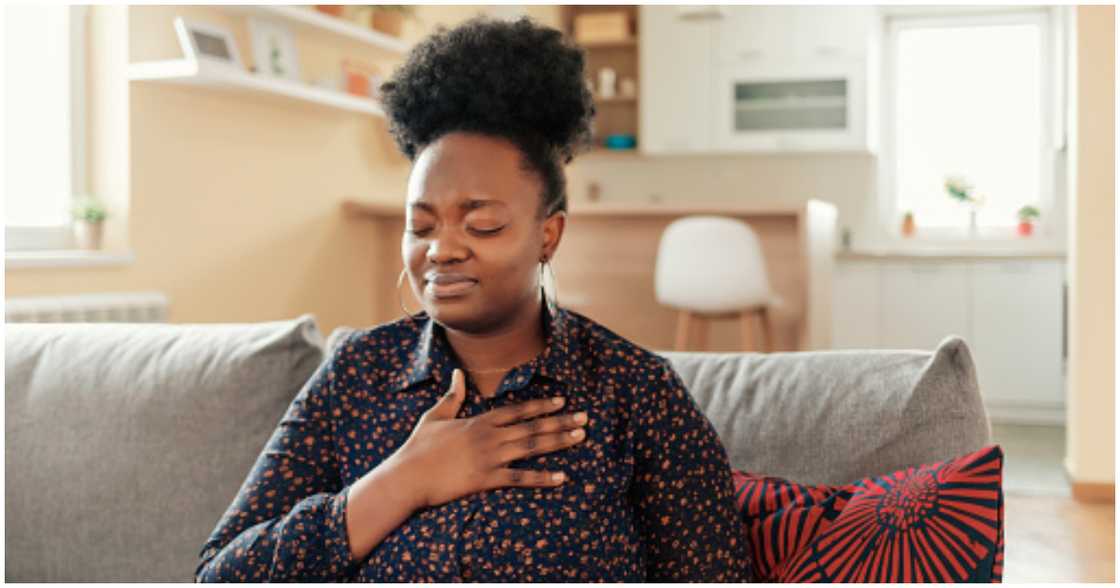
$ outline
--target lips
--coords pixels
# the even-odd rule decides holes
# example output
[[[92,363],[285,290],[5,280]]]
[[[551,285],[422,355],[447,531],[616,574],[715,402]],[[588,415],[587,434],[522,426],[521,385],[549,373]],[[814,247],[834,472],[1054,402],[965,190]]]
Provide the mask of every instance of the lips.
[[[425,275],[425,293],[435,298],[450,298],[464,295],[470,292],[477,284],[477,280],[464,274],[452,273],[439,273],[431,272]]]

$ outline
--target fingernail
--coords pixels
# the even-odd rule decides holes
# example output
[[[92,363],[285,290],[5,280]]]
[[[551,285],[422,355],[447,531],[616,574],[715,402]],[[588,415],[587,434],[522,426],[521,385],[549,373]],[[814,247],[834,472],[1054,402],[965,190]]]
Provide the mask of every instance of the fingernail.
[[[553,404],[558,406],[563,404],[564,400],[562,397],[555,397],[551,400]]]
[[[572,437],[576,437],[577,438],[581,437],[584,433],[583,429],[575,429],[570,432],[570,433]]]
[[[565,476],[563,473],[555,473],[553,474],[552,475],[552,480],[558,482],[564,480]]]
[[[586,421],[587,417],[586,413],[580,412],[582,413],[578,413],[574,416],[574,420],[578,423],[582,423]]]

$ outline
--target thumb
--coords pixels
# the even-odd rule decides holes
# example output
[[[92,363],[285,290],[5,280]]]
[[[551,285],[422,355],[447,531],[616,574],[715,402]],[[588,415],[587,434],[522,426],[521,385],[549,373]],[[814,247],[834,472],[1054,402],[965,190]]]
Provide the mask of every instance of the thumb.
[[[441,397],[440,401],[436,404],[434,412],[436,416],[440,418],[453,419],[456,417],[465,397],[465,378],[461,369],[456,368],[453,373],[449,390]]]

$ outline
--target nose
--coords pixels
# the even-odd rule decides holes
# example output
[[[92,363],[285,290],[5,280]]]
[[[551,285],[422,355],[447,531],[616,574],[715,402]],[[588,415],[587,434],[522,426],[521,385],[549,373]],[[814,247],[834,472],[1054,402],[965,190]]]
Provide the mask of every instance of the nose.
[[[430,263],[437,265],[451,263],[464,260],[469,256],[469,252],[455,233],[455,230],[442,230],[429,243],[426,254]]]

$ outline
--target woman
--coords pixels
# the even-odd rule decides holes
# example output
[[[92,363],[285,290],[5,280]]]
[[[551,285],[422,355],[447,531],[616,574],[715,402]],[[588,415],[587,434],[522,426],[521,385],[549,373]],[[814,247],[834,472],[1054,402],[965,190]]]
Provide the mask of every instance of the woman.
[[[588,139],[594,108],[584,82],[583,53],[563,41],[560,33],[524,18],[512,23],[478,17],[450,31],[442,29],[417,46],[382,90],[395,141],[411,162],[402,250],[406,276],[425,312],[354,334],[338,346],[298,394],[201,553],[198,580],[535,581],[662,580],[745,581],[752,571],[742,528],[735,514],[727,455],[709,421],[700,412],[669,363],[579,314],[553,306],[540,286],[543,269],[557,252],[567,222],[563,166]]]

